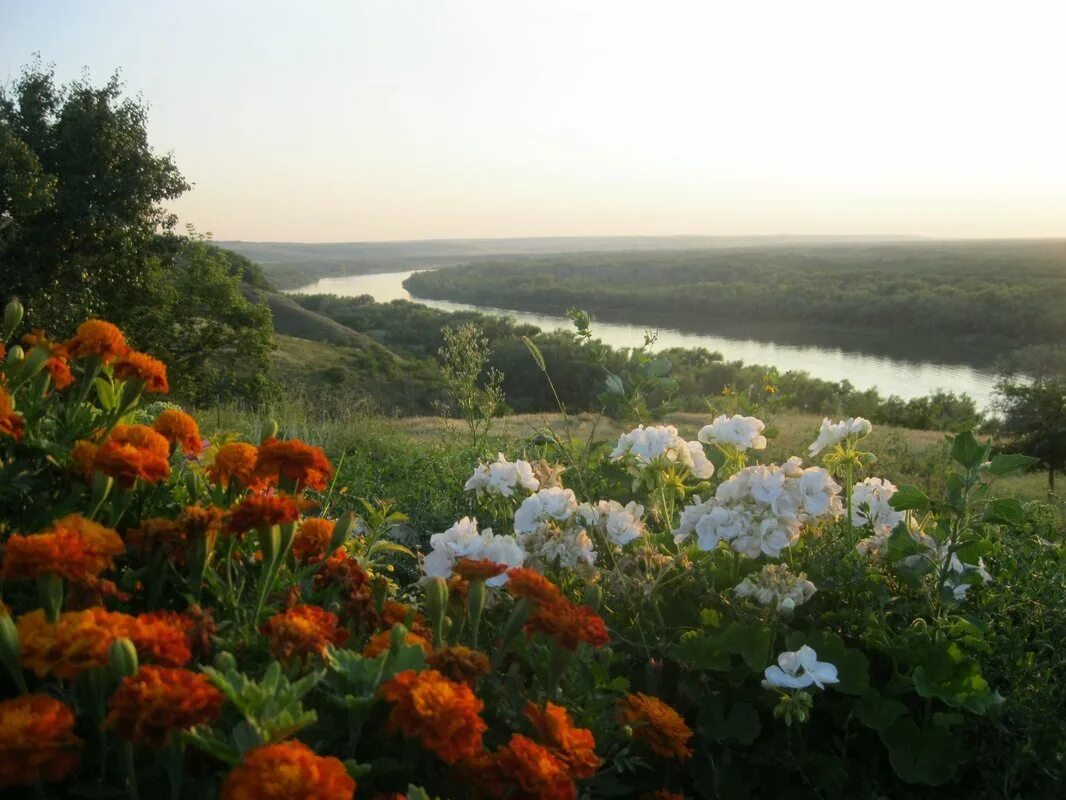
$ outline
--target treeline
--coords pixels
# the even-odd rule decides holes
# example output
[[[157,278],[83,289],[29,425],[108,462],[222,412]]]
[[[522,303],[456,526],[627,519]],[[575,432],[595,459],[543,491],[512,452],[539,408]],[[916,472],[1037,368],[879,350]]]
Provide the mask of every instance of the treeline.
[[[835,329],[837,344],[847,347],[851,338],[860,349],[888,351],[892,340],[910,336],[929,355],[944,348],[968,348],[972,357],[990,364],[999,355],[1022,346],[1061,342],[1066,314],[1066,241],[916,242],[792,246],[653,253],[602,253],[501,260],[414,274],[404,285],[417,296],[556,313],[569,307],[585,308],[603,318],[722,333],[742,324],[753,338],[781,339],[780,326],[792,324],[790,334],[801,339],[827,328]],[[841,342],[840,329],[852,331]]]
[[[569,331],[546,332],[508,318],[472,312],[445,312],[407,301],[376,302],[369,296],[293,295],[298,304],[369,336],[412,363],[424,380],[434,373],[437,353],[444,343],[443,329],[469,323],[479,325],[489,343],[489,366],[502,371],[506,406],[517,412],[555,411],[557,407],[551,388],[534,364],[523,337],[530,337],[544,356],[551,379],[569,411],[598,411],[603,407],[604,377],[607,371],[621,375],[631,370],[636,355],[633,351],[595,344],[606,355],[602,366],[591,363],[590,345]],[[982,417],[972,399],[946,392],[911,400],[880,396],[875,390],[860,391],[846,381],[834,382],[818,379],[798,370],[780,373],[765,367],[724,360],[721,354],[703,349],[671,348],[656,352],[670,361],[669,376],[675,384],[648,397],[651,404],[679,410],[708,411],[708,400],[742,396],[764,405],[829,415],[861,415],[881,423],[921,429],[964,429],[978,423]],[[421,394],[422,401],[434,401],[439,392],[426,391]],[[393,381],[395,376],[383,374],[366,378]],[[405,413],[419,413],[419,408],[406,408]]]

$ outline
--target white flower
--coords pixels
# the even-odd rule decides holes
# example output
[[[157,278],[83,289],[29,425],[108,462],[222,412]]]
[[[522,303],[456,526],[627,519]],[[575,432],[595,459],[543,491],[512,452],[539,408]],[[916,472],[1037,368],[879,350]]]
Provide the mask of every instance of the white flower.
[[[479,533],[476,519],[465,517],[443,533],[434,534],[430,539],[431,551],[423,560],[423,572],[428,577],[450,578],[457,561],[464,558],[489,560],[512,567],[521,566],[527,555],[512,535],[495,535],[489,527]],[[488,586],[500,586],[508,580],[506,573],[485,581]]]
[[[795,544],[804,523],[816,517],[837,516],[841,510],[839,495],[840,488],[825,469],[814,467],[803,470],[799,458],[792,458],[782,466],[753,466],[741,470],[719,485],[713,500],[702,501],[696,496],[693,503],[682,510],[680,525],[674,532],[675,543],[681,544],[696,533],[701,550],[711,550],[724,540],[737,552],[752,558],[762,555],[778,559],[783,549]]]
[[[817,438],[809,447],[809,455],[814,456],[827,447],[834,445],[853,435],[857,440],[869,434],[872,429],[871,423],[864,418],[856,417],[834,423],[828,418],[824,418]]]
[[[696,526],[702,517],[718,504],[717,499],[713,497],[703,502],[698,495],[694,495],[690,504],[682,509],[678,528],[672,531],[676,544],[681,544],[688,540],[696,531]]]
[[[697,442],[688,442],[679,436],[675,426],[658,426],[646,427],[641,425],[631,431],[621,435],[610,457],[614,461],[622,460],[628,456],[634,460],[638,468],[643,469],[653,465],[664,465],[679,464],[690,469],[695,477],[703,480],[713,476],[714,466],[706,457],[701,444]]]
[[[706,456],[702,444],[698,442],[685,442],[688,456],[687,463],[694,477],[698,479],[707,480],[713,476],[715,469],[714,465]]]
[[[594,506],[586,503],[581,505],[578,512],[587,526],[598,528],[608,540],[617,545],[622,546],[644,535],[645,527],[641,518],[644,512],[643,506],[632,501],[623,506],[615,500],[600,501]]]
[[[749,449],[762,450],[767,447],[767,438],[761,434],[766,425],[756,417],[736,415],[728,418],[722,414],[700,430],[697,437],[700,442],[712,444],[728,445],[739,451],[744,451]]]
[[[530,534],[535,532],[543,522],[549,520],[566,521],[578,510],[579,504],[572,490],[558,487],[550,487],[538,491],[524,500],[514,514],[514,531],[519,534]]]
[[[776,688],[799,689],[805,688],[813,684],[824,689],[826,684],[834,684],[839,682],[837,667],[830,663],[817,661],[817,652],[805,645],[795,652],[785,651],[778,655],[778,664],[766,668],[762,684],[764,688]]]
[[[810,467],[804,470],[794,485],[797,497],[804,511],[808,514],[815,517],[826,515],[835,517],[840,514],[839,494],[841,487],[835,482],[827,471],[820,467]]]
[[[465,491],[474,491],[478,494],[495,494],[505,497],[511,497],[517,487],[535,492],[539,487],[539,482],[533,473],[532,467],[527,461],[519,460],[512,463],[507,460],[503,453],[499,453],[496,461],[489,465],[480,464],[465,484]]]
[[[814,584],[808,580],[805,573],[795,574],[785,564],[765,564],[757,576],[748,576],[734,588],[735,596],[743,598],[752,598],[763,605],[775,604],[778,610],[792,610],[810,599],[816,591]]]
[[[889,501],[897,490],[896,486],[885,478],[867,478],[861,482],[854,485],[852,495],[852,524],[858,527],[871,525],[876,534],[889,533],[905,518],[905,514],[892,508]]]

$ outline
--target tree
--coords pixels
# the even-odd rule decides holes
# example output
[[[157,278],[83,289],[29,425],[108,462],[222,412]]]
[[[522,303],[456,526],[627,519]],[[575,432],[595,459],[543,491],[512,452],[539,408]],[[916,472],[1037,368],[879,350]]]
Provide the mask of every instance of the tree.
[[[168,364],[173,392],[187,401],[200,402],[233,395],[255,400],[267,388],[272,324],[268,308],[248,301],[241,290],[245,282],[265,288],[262,273],[248,260],[175,232],[177,220],[163,205],[190,189],[170,155],[156,155],[148,143],[146,106],[123,95],[123,86],[116,75],[100,88],[85,79],[57,87],[52,69],[35,62],[12,86],[0,89],[0,285],[5,295],[19,295],[27,310],[27,326],[44,328],[56,338],[65,338],[86,317],[106,318],[120,326],[133,346],[159,354]]]
[[[0,286],[24,299],[30,322],[63,337],[86,316],[105,317],[129,329],[127,312],[143,304],[147,292],[179,248],[180,238],[173,234],[177,219],[162,205],[190,188],[170,156],[157,156],[148,144],[145,105],[122,95],[123,86],[116,75],[100,88],[80,79],[64,87],[55,84],[53,70],[36,63],[25,69],[20,79],[0,93],[0,175],[4,175],[0,214]]]
[[[1066,379],[1041,379],[1027,384],[1007,377],[998,384],[996,407],[1002,418],[1000,433],[1013,440],[1016,450],[1037,459],[1048,472],[1048,491],[1054,493],[1056,472],[1066,472]]]

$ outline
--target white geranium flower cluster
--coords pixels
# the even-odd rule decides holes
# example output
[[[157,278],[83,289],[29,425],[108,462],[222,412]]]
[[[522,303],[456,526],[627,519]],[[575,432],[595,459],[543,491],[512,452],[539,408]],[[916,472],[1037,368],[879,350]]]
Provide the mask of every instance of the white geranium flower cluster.
[[[423,560],[423,571],[426,577],[450,578],[456,562],[464,558],[488,560],[511,567],[522,566],[527,554],[512,535],[495,535],[489,527],[479,532],[476,518],[465,517],[443,533],[434,534],[430,539],[431,551]],[[509,578],[505,573],[485,581],[487,586],[502,586]]]
[[[861,439],[871,432],[872,424],[864,418],[856,417],[834,423],[828,418],[824,418],[817,438],[809,447],[809,454],[812,458],[826,448],[837,444],[851,437]]]
[[[904,519],[905,514],[893,508],[889,501],[898,489],[892,482],[882,478],[867,478],[861,482],[854,485],[852,495],[852,524],[857,527],[872,526],[875,533],[890,532]]]
[[[755,450],[764,450],[767,445],[767,439],[762,433],[765,428],[763,421],[751,416],[734,415],[730,418],[722,414],[700,430],[697,439],[703,443],[730,447],[738,451]]]
[[[793,457],[783,465],[756,466],[743,469],[718,486],[714,499],[703,502],[698,498],[682,511],[680,527],[674,531],[675,542],[681,543],[696,535],[700,550],[711,551],[723,540],[735,551],[753,559],[763,555],[776,559],[798,539],[803,524],[815,518],[839,516],[843,511],[839,496],[841,488],[822,467],[802,468],[800,458]]]
[[[522,546],[531,558],[545,565],[557,565],[561,568],[587,570],[592,569],[597,557],[594,544],[582,523],[582,519],[578,512],[580,507],[572,490],[559,487],[553,487],[540,490],[526,498],[515,512],[514,521],[514,530]]]
[[[484,494],[497,495],[507,498],[512,497],[518,488],[535,493],[540,487],[540,483],[536,476],[530,463],[524,460],[508,461],[503,453],[499,453],[496,461],[490,464],[480,464],[465,484],[464,490],[476,492],[479,498]]]
[[[774,604],[778,611],[790,611],[808,601],[816,593],[816,587],[807,577],[805,573],[794,574],[786,564],[765,564],[757,576],[748,576],[734,588],[735,596],[742,598],[751,598],[762,605],[767,606]]]
[[[644,535],[645,527],[642,519],[644,507],[632,500],[625,505],[613,500],[602,500],[593,505],[584,502],[577,511],[587,527],[598,529],[607,540],[620,547]]]
[[[804,644],[796,651],[785,651],[778,655],[778,664],[766,668],[762,684],[764,688],[783,689],[802,689],[814,685],[824,689],[826,685],[837,684],[839,680],[837,667],[831,663],[818,661],[816,650]]]
[[[679,436],[675,426],[655,426],[647,427],[640,425],[636,429],[621,435],[615,448],[610,457],[614,461],[619,461],[628,457],[632,458],[638,468],[643,469],[653,466],[667,466],[675,464],[686,467],[698,479],[709,479],[714,473],[714,466],[707,458],[700,442],[689,442]]]

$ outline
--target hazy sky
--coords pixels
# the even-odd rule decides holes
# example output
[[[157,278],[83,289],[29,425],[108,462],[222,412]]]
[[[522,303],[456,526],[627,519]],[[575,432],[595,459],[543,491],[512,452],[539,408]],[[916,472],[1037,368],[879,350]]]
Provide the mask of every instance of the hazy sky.
[[[587,234],[912,233],[939,236],[1066,236],[1066,2],[901,0],[670,2],[666,1],[356,0],[329,2],[227,2],[223,0],[0,0],[0,81],[12,80],[36,50],[66,81],[87,66],[98,83],[119,67],[129,88],[150,102],[150,137],[157,150],[170,150],[195,188],[176,205],[183,220],[222,239],[330,241]]]

